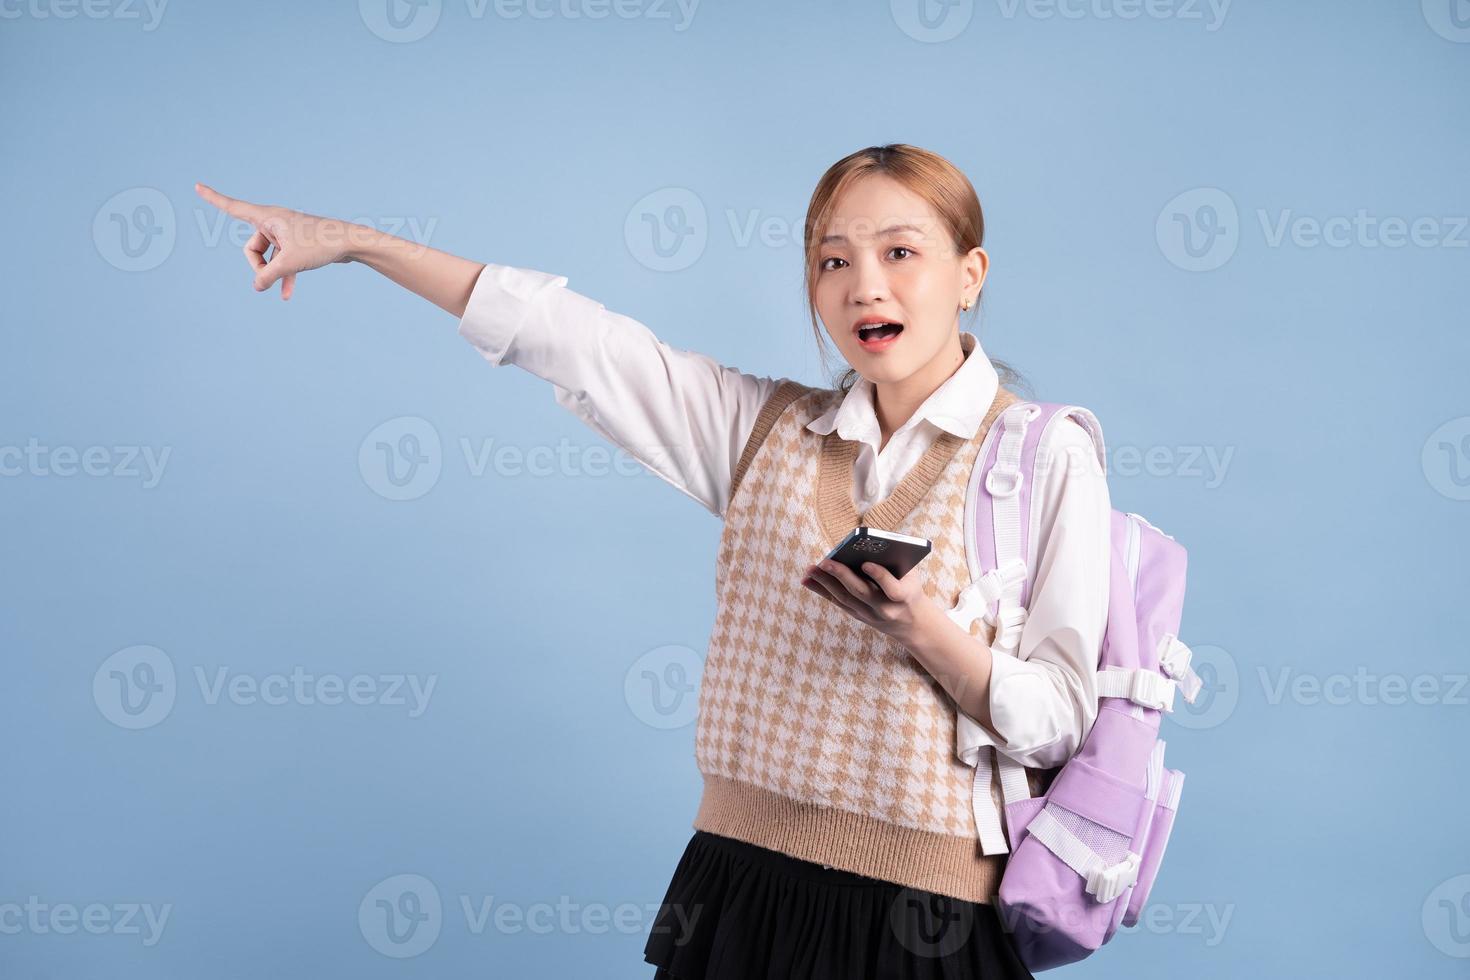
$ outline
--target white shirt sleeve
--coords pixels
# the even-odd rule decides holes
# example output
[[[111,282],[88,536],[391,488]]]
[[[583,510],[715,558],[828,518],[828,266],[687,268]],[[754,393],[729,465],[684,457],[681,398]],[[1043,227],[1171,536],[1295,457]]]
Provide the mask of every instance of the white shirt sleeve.
[[[1046,476],[1038,480],[1041,497],[1032,504],[1040,507],[1036,563],[1027,613],[1015,655],[995,651],[989,690],[989,708],[995,734],[961,711],[957,713],[957,750],[962,758],[987,745],[1032,768],[1053,768],[1070,759],[1087,735],[1097,715],[1096,677],[1106,623],[1111,566],[1111,506],[1106,477],[1086,430],[1068,417],[1047,433],[1053,462]]]
[[[608,310],[600,303],[566,288],[566,276],[488,263],[477,279],[457,331],[492,365],[514,364],[554,385],[556,401],[646,468],[723,519],[733,472],[763,404],[782,379],[751,375],[719,363],[704,354],[670,347],[637,320]]]

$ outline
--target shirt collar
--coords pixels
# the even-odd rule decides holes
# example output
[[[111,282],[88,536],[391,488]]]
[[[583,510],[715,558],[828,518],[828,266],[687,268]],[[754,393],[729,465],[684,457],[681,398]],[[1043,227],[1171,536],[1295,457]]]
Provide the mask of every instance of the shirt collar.
[[[968,439],[975,435],[998,391],[999,383],[998,375],[975,335],[966,331],[960,331],[960,339],[965,358],[960,367],[930,395],[897,431],[903,431],[925,420],[950,433]],[[873,400],[873,384],[860,376],[840,402],[807,424],[806,428],[824,436],[835,429],[843,440],[868,442],[876,448],[880,432]]]

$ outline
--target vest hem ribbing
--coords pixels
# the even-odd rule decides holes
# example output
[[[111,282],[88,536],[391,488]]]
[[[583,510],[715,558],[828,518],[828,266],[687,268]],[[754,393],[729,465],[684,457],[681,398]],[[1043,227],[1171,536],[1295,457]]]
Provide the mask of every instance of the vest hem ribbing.
[[[983,904],[993,904],[1006,863],[1007,855],[982,855],[976,837],[960,837],[898,825],[827,805],[799,801],[744,781],[704,773],[704,789],[693,828],[774,850],[798,859],[827,865],[885,882]]]

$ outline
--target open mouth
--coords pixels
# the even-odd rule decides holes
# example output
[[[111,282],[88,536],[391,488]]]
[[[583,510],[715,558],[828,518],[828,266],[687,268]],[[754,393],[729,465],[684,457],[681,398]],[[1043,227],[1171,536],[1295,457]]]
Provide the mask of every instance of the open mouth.
[[[879,348],[888,346],[900,335],[903,330],[902,324],[894,322],[888,323],[877,323],[865,325],[859,328],[857,332],[860,343],[864,348]]]

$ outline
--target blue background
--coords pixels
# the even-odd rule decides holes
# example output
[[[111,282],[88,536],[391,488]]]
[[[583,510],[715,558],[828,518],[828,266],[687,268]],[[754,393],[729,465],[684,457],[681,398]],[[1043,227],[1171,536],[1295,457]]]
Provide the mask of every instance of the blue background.
[[[636,16],[509,16],[447,0],[394,29],[377,3],[206,5],[72,8],[31,0],[0,22],[7,308],[0,350],[0,447],[104,447],[106,475],[66,474],[65,461],[1,476],[0,647],[7,665],[0,760],[0,902],[171,906],[162,937],[14,927],[0,933],[0,973],[7,977],[651,976],[640,950],[697,808],[692,719],[664,728],[655,704],[692,704],[693,690],[636,695],[646,656],[698,665],[712,621],[717,519],[643,470],[472,471],[462,447],[605,447],[529,373],[488,367],[442,311],[358,265],[302,275],[292,302],[254,292],[238,244],[191,187],[377,224],[469,257],[550,271],[669,341],[755,373],[827,381],[801,303],[800,222],[824,168],[858,147],[900,140],[936,150],[967,172],[986,207],[992,268],[977,330],[990,354],[1020,367],[1040,397],[1086,404],[1100,416],[1111,449],[1157,450],[1155,471],[1113,468],[1114,505],[1143,513],[1187,546],[1192,560],[1182,634],[1210,667],[1207,697],[1166,722],[1170,764],[1188,773],[1177,831],[1152,901],[1159,924],[1128,931],[1070,976],[1465,976],[1470,946],[1470,868],[1459,748],[1465,740],[1467,473],[1467,260],[1470,50],[1447,2],[1234,2],[1223,16],[1183,0],[1125,20],[1122,0],[1054,7],[960,3],[926,36],[910,4],[750,2],[628,7]],[[436,678],[428,707],[208,697],[196,677],[277,674]],[[381,881],[421,874],[443,899],[438,939],[412,960],[380,954],[358,920],[359,906]],[[413,500],[389,500],[358,457],[369,432],[407,416],[425,420],[441,441],[439,479]],[[156,724],[129,730],[108,698],[109,657],[138,644],[156,648],[176,672],[173,707]],[[703,205],[704,250],[675,272],[655,269],[624,223],[673,187]],[[459,901],[638,908],[635,927],[472,928]],[[1424,243],[1395,247],[1370,232],[1339,246],[1271,234],[1278,222],[1351,216],[1431,220]],[[1372,681],[1343,698],[1276,692],[1279,681],[1328,684],[1360,670],[1433,686],[1432,703],[1384,703]],[[170,452],[153,486],[113,446]],[[736,230],[770,217],[776,234],[744,240]],[[1229,461],[1212,479],[1203,453]]]

